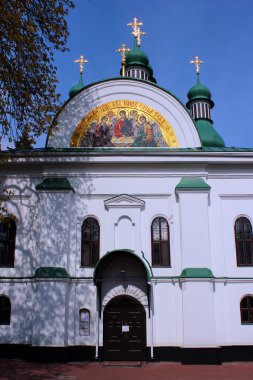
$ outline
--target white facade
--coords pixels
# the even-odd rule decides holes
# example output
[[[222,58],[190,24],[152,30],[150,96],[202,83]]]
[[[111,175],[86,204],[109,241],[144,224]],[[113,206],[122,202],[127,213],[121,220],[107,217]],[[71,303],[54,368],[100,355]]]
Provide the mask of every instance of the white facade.
[[[241,323],[240,302],[244,296],[253,294],[253,266],[237,266],[234,225],[238,217],[245,217],[253,224],[253,150],[197,149],[201,143],[193,121],[184,107],[171,95],[158,87],[145,82],[121,79],[96,84],[82,91],[67,103],[58,119],[47,144],[52,149],[34,150],[32,156],[26,151],[6,152],[1,171],[1,181],[4,188],[12,191],[7,208],[17,216],[17,223],[14,267],[0,267],[0,294],[8,297],[11,303],[11,324],[0,325],[0,344],[11,343],[45,347],[81,346],[91,350],[94,359],[104,354],[104,309],[116,297],[127,295],[137,300],[145,311],[145,326],[146,358],[158,360],[162,352],[167,360],[171,360],[171,348],[182,350],[188,348],[220,348],[235,346],[253,346],[253,324]],[[179,148],[101,149],[69,148],[72,136],[78,124],[93,108],[118,99],[140,102],[158,111],[172,126],[178,139]],[[171,266],[152,266],[151,224],[156,217],[162,217],[168,222]],[[81,267],[82,222],[89,217],[96,218],[100,228],[99,262],[97,266]],[[126,265],[128,276],[116,276],[118,265],[102,257],[116,257],[117,252],[122,252],[131,259]],[[47,179],[68,179],[71,188],[37,187]],[[90,312],[90,330],[82,335],[79,312],[82,308]],[[180,187],[180,180],[185,179],[202,180],[204,187]],[[47,277],[43,268],[64,268],[68,276],[61,277],[53,272]],[[109,273],[107,280],[102,278],[100,286],[96,273]],[[146,274],[146,279],[139,278],[138,264]],[[36,272],[41,267],[44,275]]]

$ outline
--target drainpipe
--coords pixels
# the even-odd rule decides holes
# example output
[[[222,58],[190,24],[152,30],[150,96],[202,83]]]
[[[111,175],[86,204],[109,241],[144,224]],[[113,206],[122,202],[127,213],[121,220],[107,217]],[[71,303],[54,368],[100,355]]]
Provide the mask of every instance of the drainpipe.
[[[153,285],[151,281],[149,284],[150,285],[149,290],[150,288],[150,341],[151,355],[151,359],[155,358],[154,357],[154,347],[153,330]]]
[[[99,311],[98,306],[99,308],[98,302],[99,304],[98,295],[98,286],[97,289],[97,303],[96,307],[97,305],[96,316],[97,317],[96,320],[97,324],[96,328],[97,332],[96,340],[95,357],[96,361],[98,358],[99,342],[99,318],[100,320],[99,315]]]

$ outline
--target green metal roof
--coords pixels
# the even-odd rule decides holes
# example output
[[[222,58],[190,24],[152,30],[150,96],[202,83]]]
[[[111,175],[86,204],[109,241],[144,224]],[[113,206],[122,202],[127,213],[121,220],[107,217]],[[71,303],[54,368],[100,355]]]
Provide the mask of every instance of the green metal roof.
[[[213,147],[205,146],[203,147],[175,148],[165,147],[140,147],[142,148],[135,147],[127,148],[119,147],[121,148],[109,147],[71,147],[61,148],[47,147],[28,149],[13,149],[2,151],[0,151],[0,156],[6,157],[7,156],[12,157],[25,156],[34,157],[39,154],[48,153],[72,153],[93,154],[104,155],[108,154],[112,155],[118,155],[132,153],[144,154],[148,153],[153,154],[160,154],[173,155],[179,153],[246,153],[253,153],[253,148],[237,147]]]
[[[65,269],[66,268],[59,267],[41,267],[37,269],[35,273],[34,278],[71,278]]]
[[[214,276],[211,270],[207,268],[185,268],[182,272],[179,278],[214,278]]]
[[[70,190],[74,191],[74,190],[69,181],[67,178],[51,177],[47,178],[45,178],[41,183],[36,186],[36,190],[40,191],[47,190]]]
[[[170,155],[186,153],[194,153],[198,154],[205,153],[253,153],[253,148],[229,147],[217,147],[175,148],[160,147],[156,148],[144,147],[138,148],[134,147],[130,148],[96,147],[70,147],[62,148],[45,147],[41,148],[37,148],[25,150],[14,149],[2,151],[0,151],[0,156],[6,157],[18,157],[29,156],[30,158],[35,157],[38,155],[52,153],[78,153],[82,154],[111,155],[134,154],[138,154],[139,155],[149,153],[153,155],[158,155],[162,154],[166,155]]]
[[[203,147],[225,147],[225,145],[224,141],[220,135],[218,133],[213,126],[212,121],[207,119],[198,119],[196,120],[195,121],[195,125],[197,130]]]
[[[202,178],[198,177],[183,177],[175,188],[177,191],[180,190],[189,191],[193,190],[197,191],[196,190],[202,191],[200,190],[210,190],[211,188]]]

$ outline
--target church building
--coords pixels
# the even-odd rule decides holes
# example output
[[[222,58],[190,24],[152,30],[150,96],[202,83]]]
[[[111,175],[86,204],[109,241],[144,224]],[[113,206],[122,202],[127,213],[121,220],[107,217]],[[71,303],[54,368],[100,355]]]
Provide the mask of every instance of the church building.
[[[80,65],[80,82],[70,89],[69,97],[56,117],[48,134],[45,148],[21,149],[2,151],[0,181],[3,191],[11,192],[5,205],[14,217],[0,220],[0,355],[63,360],[142,361],[176,361],[184,363],[220,363],[232,360],[253,360],[253,148],[232,148],[226,146],[211,118],[211,111],[214,106],[210,90],[200,82],[200,66],[203,62],[197,57],[192,61],[196,67],[196,82],[188,92],[186,105],[167,89],[159,86],[148,57],[141,48],[142,24],[135,18],[130,24],[134,41],[131,51],[123,44],[118,50],[122,57],[121,76],[83,85],[83,65],[87,62],[82,55],[77,61]]]

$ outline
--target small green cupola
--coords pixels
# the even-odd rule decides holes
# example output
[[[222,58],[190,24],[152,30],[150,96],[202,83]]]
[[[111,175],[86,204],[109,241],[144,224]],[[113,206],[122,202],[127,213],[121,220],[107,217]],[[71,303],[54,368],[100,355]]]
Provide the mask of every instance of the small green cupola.
[[[189,102],[202,99],[207,101],[210,102],[210,107],[212,108],[214,105],[213,101],[211,99],[211,91],[204,85],[200,82],[200,76],[198,72],[197,74],[197,80],[195,85],[191,87],[189,91],[188,92],[187,96],[189,100]]]
[[[69,97],[71,98],[75,95],[84,87],[83,83],[82,74],[80,74],[79,80],[78,84],[72,86],[70,90],[69,91]]]
[[[135,17],[132,22],[127,25],[133,28],[132,33],[134,37],[134,44],[133,48],[125,53],[125,59],[124,63],[125,69],[125,76],[137,79],[147,80],[156,83],[156,81],[153,75],[153,69],[149,63],[149,59],[146,53],[140,48],[141,44],[141,36],[147,34],[139,29],[144,24],[138,21]],[[120,73],[122,76],[122,68]]]
[[[156,83],[156,81],[154,77],[153,76],[153,70],[150,64],[149,63],[149,59],[145,52],[139,48],[141,47],[139,45],[138,47],[137,37],[135,37],[134,40],[134,45],[131,51],[127,52],[126,55],[126,76],[129,77],[146,80]]]
[[[74,62],[79,64],[80,68],[80,73],[79,82],[71,87],[70,91],[69,92],[69,97],[71,98],[75,95],[82,89],[84,88],[83,81],[83,72],[84,64],[88,62],[89,61],[85,60],[83,55],[81,55],[79,59],[75,60]]]
[[[212,97],[211,92],[208,87],[207,87],[200,82],[200,64],[204,62],[200,60],[198,56],[196,56],[194,61],[190,61],[196,65],[196,71],[197,77],[196,84],[190,88],[187,94],[188,100],[186,106],[190,111],[191,115],[195,122],[196,127],[203,147],[225,147],[224,141],[218,133],[213,126],[213,122],[211,118],[211,110],[214,106],[214,103],[211,98]]]

